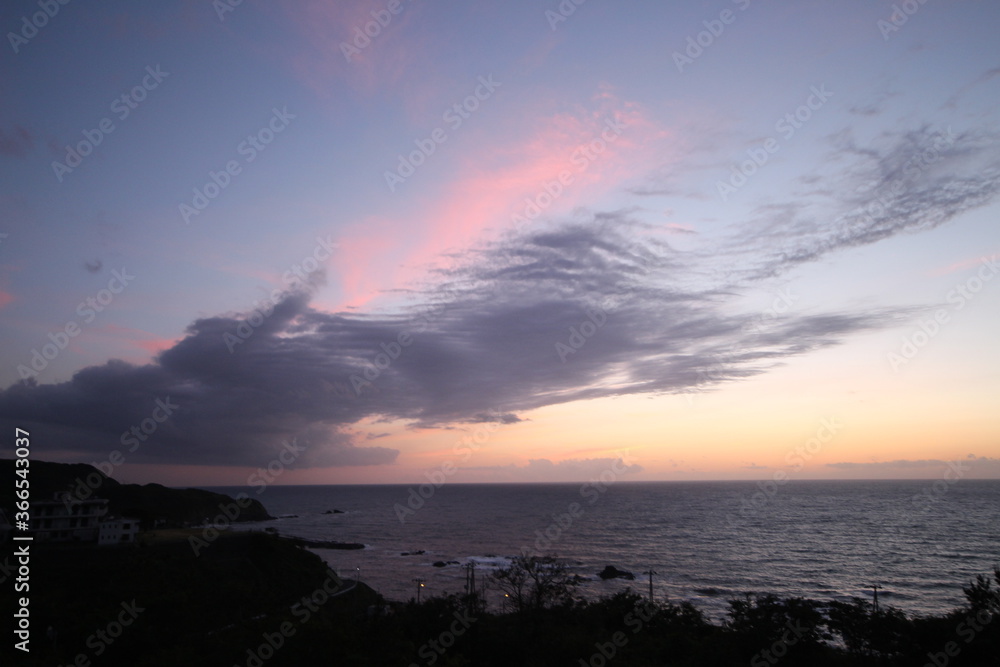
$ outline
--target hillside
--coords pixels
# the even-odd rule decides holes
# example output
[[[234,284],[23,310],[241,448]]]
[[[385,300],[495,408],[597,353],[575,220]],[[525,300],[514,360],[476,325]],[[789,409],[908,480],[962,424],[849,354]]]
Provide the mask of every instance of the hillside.
[[[67,491],[77,498],[105,498],[109,500],[109,514],[139,518],[147,528],[159,519],[164,526],[171,527],[199,524],[218,515],[221,507],[234,502],[229,496],[198,489],[172,489],[159,484],[121,484],[88,464],[67,464],[32,460],[29,469],[31,499],[36,502],[50,499]],[[14,503],[14,460],[0,458],[0,479],[11,481],[0,485],[0,505],[9,515]],[[257,521],[273,519],[259,501],[251,499],[248,506],[240,512],[237,521]]]
[[[286,622],[291,629],[282,660],[267,664],[311,664],[299,652],[313,650],[331,632],[324,626],[317,626],[319,606],[307,608],[318,591],[345,591],[322,605],[323,617],[342,626],[340,614],[358,614],[378,599],[366,585],[332,578],[331,572],[318,556],[278,538],[261,533],[227,532],[195,556],[186,539],[159,541],[124,549],[86,549],[39,543],[32,547],[31,616],[33,628],[30,655],[14,654],[9,643],[0,649],[0,665],[121,665],[155,667],[247,664],[247,651],[261,645],[263,632],[272,634]],[[9,581],[0,586],[0,609],[14,609],[13,589]],[[55,642],[45,632],[50,626],[55,633]]]

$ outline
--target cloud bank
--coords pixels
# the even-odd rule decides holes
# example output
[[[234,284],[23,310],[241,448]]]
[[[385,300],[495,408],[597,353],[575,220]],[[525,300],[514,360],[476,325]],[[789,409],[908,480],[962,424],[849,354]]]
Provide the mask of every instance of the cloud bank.
[[[310,306],[310,291],[286,292],[267,316],[231,313],[193,321],[184,338],[143,367],[115,360],[77,372],[70,381],[46,386],[24,381],[0,392],[0,424],[44,431],[48,445],[68,456],[103,458],[137,428],[148,437],[126,455],[130,461],[256,466],[271,459],[292,438],[307,448],[295,467],[382,465],[394,463],[399,450],[373,445],[356,428],[361,421],[401,421],[426,428],[490,421],[516,423],[525,412],[548,405],[614,396],[687,392],[760,374],[792,357],[837,344],[855,334],[896,324],[908,311],[891,309],[776,316],[760,327],[760,313],[741,313],[735,303],[758,282],[835,251],[935,227],[994,198],[1000,188],[1000,155],[991,137],[924,129],[885,136],[872,147],[860,148],[847,134],[837,138],[830,164],[839,163],[840,181],[797,202],[775,202],[709,252],[679,252],[670,243],[673,231],[645,224],[628,211],[597,214],[583,220],[530,227],[469,249],[461,265],[438,273],[431,284],[414,293],[413,306],[390,313],[323,312]],[[155,420],[156,401],[168,399],[178,407],[163,422]],[[729,266],[722,280],[714,270]]]

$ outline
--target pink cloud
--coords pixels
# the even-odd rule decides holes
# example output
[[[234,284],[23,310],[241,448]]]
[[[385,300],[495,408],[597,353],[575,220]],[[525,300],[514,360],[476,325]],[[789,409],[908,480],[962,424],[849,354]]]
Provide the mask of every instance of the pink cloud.
[[[1000,251],[959,261],[947,266],[933,269],[928,274],[935,277],[942,276],[976,267],[981,265],[987,260],[996,261]]]
[[[345,307],[360,307],[370,305],[382,291],[397,284],[400,270],[399,261],[404,257],[407,241],[413,233],[394,221],[370,215],[337,237],[340,248],[333,271],[337,273],[345,300],[338,309]]]
[[[431,267],[449,261],[441,257],[443,252],[470,247],[487,233],[514,229],[513,216],[520,214],[527,219],[534,214],[533,204],[542,212],[534,220],[562,215],[580,205],[596,202],[664,161],[664,153],[669,154],[672,134],[658,127],[638,105],[618,100],[608,89],[602,89],[594,98],[591,105],[541,118],[523,141],[512,143],[505,138],[516,130],[479,136],[474,149],[458,155],[458,176],[441,187],[440,193],[406,220],[368,219],[357,225],[342,241],[343,252],[337,266],[347,302],[355,306],[382,290],[413,282]]]
[[[135,345],[149,353],[151,357],[156,355],[165,350],[174,347],[179,341],[179,339],[173,338],[153,338],[155,339],[140,341],[134,341]]]
[[[145,353],[141,358],[132,357],[136,363],[144,363],[148,361],[160,352],[174,346],[181,339],[177,338],[161,338],[149,332],[139,329],[112,324],[100,328],[100,331],[115,339],[123,341],[129,347],[141,350]]]
[[[9,304],[14,301],[14,296],[8,292],[0,290],[0,309],[4,308]]]

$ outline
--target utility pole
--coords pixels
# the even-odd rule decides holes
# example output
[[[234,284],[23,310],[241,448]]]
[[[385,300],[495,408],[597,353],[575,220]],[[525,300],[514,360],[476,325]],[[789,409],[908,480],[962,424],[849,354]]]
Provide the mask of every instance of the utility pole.
[[[642,573],[649,575],[649,599],[651,604],[653,601],[653,582],[652,578],[654,574],[659,574],[654,570],[651,569]]]
[[[878,589],[884,588],[877,584],[872,584],[873,592],[873,604],[875,613],[879,613]]]
[[[420,578],[416,578],[411,580],[417,584],[416,591],[416,600],[417,604],[420,604],[421,590],[424,586],[424,579]]]
[[[464,566],[467,571],[467,576],[466,587],[468,599],[468,604],[472,607],[474,607],[476,603],[476,595],[477,595],[475,579],[475,561],[471,561]]]
[[[360,614],[360,608],[362,596],[360,595],[360,591],[357,589],[360,584],[360,569],[359,565],[356,569],[356,579],[355,590],[353,594],[355,601],[355,613],[356,615]]]

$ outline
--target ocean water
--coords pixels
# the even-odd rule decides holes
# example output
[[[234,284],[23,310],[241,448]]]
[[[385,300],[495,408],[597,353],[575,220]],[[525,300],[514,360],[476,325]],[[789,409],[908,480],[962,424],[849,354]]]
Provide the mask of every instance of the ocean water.
[[[422,596],[463,592],[467,563],[476,562],[478,578],[522,551],[557,555],[586,580],[577,591],[586,598],[611,594],[628,586],[644,594],[649,590],[645,571],[652,570],[655,597],[691,601],[717,621],[725,611],[727,600],[748,591],[823,600],[871,597],[871,584],[880,584],[879,601],[915,614],[942,614],[964,603],[961,586],[1000,562],[1000,481],[929,481],[798,481],[764,487],[754,482],[667,482],[657,483],[478,485],[444,484],[419,503],[419,486],[347,486],[269,487],[261,491],[231,487],[212,489],[231,494],[243,491],[260,500],[272,515],[297,515],[270,522],[240,525],[242,529],[276,528],[283,535],[366,544],[364,551],[314,550],[344,578],[359,577],[391,600],[405,600],[415,596],[415,578],[425,579]],[[636,581],[601,580],[595,575],[608,564],[635,573]],[[435,561],[458,561],[445,567],[433,567]],[[334,508],[344,514],[324,514]]]

